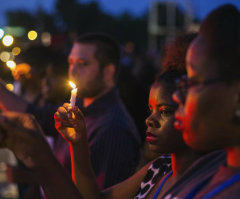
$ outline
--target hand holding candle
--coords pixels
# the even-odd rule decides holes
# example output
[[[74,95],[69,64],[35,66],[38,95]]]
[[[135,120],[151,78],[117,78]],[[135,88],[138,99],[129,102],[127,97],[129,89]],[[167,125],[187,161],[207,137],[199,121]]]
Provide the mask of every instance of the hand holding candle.
[[[71,96],[70,103],[72,107],[75,106],[77,93],[77,89],[75,84],[73,82],[69,81],[70,86],[73,88],[71,92]]]

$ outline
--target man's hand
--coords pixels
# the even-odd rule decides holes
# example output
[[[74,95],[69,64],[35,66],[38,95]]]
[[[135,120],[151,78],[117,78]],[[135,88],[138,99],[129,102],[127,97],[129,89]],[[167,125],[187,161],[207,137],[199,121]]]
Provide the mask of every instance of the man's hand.
[[[44,165],[48,159],[48,157],[52,152],[45,139],[41,128],[35,119],[32,115],[20,113],[10,112],[4,112],[0,114],[0,143],[1,147],[6,147],[13,151],[17,158],[23,162],[27,167],[32,168]]]
[[[87,139],[86,130],[86,126],[83,114],[75,105],[72,109],[71,104],[65,103],[63,106],[59,107],[57,111],[54,116],[55,122],[55,126],[59,133],[68,141],[72,143],[76,143],[84,139]]]

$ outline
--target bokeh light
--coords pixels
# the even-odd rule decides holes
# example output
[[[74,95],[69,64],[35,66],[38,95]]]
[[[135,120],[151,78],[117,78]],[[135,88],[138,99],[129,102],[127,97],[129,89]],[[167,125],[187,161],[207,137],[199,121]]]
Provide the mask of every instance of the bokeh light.
[[[14,89],[14,85],[9,83],[10,84],[6,84],[6,88],[11,91],[15,90]]]
[[[45,33],[42,33],[41,38],[42,44],[45,46],[50,46],[51,44],[51,34],[47,32],[43,32]]]
[[[32,30],[28,32],[28,36],[29,40],[35,40],[36,39],[38,35],[36,31]]]
[[[24,27],[20,26],[5,26],[4,29],[5,33],[7,33],[13,36],[14,37],[21,37],[25,35],[26,33],[26,31]]]
[[[15,56],[19,55],[21,51],[22,50],[18,47],[14,47],[12,50],[12,54]]]
[[[3,37],[5,33],[3,29],[1,27],[0,29],[0,39],[2,39],[2,37]]]
[[[2,62],[6,62],[9,61],[9,60],[11,56],[9,52],[5,51],[3,51],[2,53],[1,51],[0,58]]]
[[[10,35],[5,35],[2,40],[2,43],[6,46],[11,46],[13,44],[14,40],[14,38]]]
[[[8,67],[12,70],[14,70],[16,67],[16,63],[14,61],[10,60],[6,62],[7,67]]]
[[[15,80],[19,80],[22,76],[23,77],[27,79],[29,79],[31,76],[31,66],[29,64],[25,63],[21,63],[15,66],[17,67],[13,70],[12,69],[12,74]]]

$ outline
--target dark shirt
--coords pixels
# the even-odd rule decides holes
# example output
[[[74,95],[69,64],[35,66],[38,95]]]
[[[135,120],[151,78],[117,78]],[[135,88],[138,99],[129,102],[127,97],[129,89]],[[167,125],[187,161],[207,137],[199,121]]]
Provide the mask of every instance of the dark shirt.
[[[90,156],[94,171],[97,177],[98,183],[100,188],[105,188],[115,184],[125,179],[134,173],[134,172],[139,160],[139,156],[140,136],[132,119],[128,113],[119,96],[117,89],[113,89],[93,102],[93,103],[86,108],[81,107],[82,100],[77,99],[77,104],[84,114],[87,128]],[[35,116],[42,126],[45,132],[49,135],[55,135],[55,131],[53,134],[54,122],[53,115],[57,108],[56,106],[50,106],[50,105],[40,108],[29,104],[28,112],[34,114]],[[64,151],[62,151],[63,147],[58,147],[57,151],[61,151],[61,155],[58,154],[58,159],[69,161],[69,158],[65,158],[69,155],[69,148],[64,147]],[[57,143],[57,147],[63,145],[61,140],[61,144]]]
[[[119,96],[117,89],[113,89],[99,98],[86,108],[81,108],[82,100],[78,101],[77,103],[84,113],[87,128],[90,153],[92,163],[98,182],[100,188],[105,188],[122,181],[134,173],[139,160],[139,156],[140,136],[133,121],[122,102]]]

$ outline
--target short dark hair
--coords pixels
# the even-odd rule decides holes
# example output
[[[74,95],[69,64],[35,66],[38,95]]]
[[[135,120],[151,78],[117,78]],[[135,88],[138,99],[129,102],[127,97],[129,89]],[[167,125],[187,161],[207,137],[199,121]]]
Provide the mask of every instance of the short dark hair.
[[[206,40],[207,45],[206,51],[210,61],[212,60],[211,64],[213,64],[218,67],[219,75],[227,81],[230,81],[236,79],[240,79],[240,13],[233,5],[227,4],[216,9],[208,15],[206,19],[202,23],[200,29],[200,33]]]
[[[111,64],[115,65],[116,69],[115,76],[115,80],[116,82],[118,71],[119,73],[120,53],[120,45],[111,37],[105,34],[101,33],[90,33],[82,35],[75,40],[76,43],[88,44],[92,44],[96,46],[95,58],[98,60],[101,70],[102,69],[106,66],[110,64]]]
[[[157,85],[161,83],[165,83],[165,87],[166,86],[168,91],[171,93],[173,93],[176,89],[176,80],[182,76],[182,75],[186,73],[182,71],[177,69],[171,69],[164,71],[160,73],[156,76],[155,80],[152,86]]]

